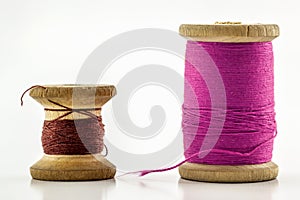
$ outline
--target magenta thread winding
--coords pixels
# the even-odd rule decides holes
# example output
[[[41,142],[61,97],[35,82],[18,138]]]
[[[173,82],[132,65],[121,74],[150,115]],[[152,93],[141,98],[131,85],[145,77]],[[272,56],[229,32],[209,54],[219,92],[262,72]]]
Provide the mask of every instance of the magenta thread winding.
[[[137,171],[142,176],[154,172],[161,172],[170,170],[178,167],[187,162],[199,164],[222,165],[246,165],[266,163],[272,160],[273,141],[277,134],[274,106],[274,60],[272,46],[272,42],[230,43],[188,41],[186,47],[185,74],[185,85],[184,102],[182,108],[183,113],[182,118],[182,126],[184,142],[184,151],[185,159],[179,163],[170,167],[159,169]],[[211,79],[217,75],[211,71],[210,64],[204,63],[208,60],[212,60],[220,75],[225,88],[226,98],[226,109],[221,106],[225,103],[220,101],[220,105],[216,104],[212,109],[211,100],[211,95],[206,83],[200,72],[206,69]],[[210,127],[221,134],[207,134]],[[223,126],[209,126],[224,118],[224,123],[217,123]],[[215,90],[213,91],[218,91],[218,84],[209,86]],[[210,146],[213,148],[208,148],[200,149],[204,146]],[[211,116],[217,116],[212,119]]]
[[[198,42],[188,41],[186,50],[185,79],[185,84],[192,88],[192,90],[185,90],[184,98],[182,126],[183,130],[185,154],[186,159],[192,163],[219,165],[236,165],[259,164],[271,161],[273,146],[273,140],[276,135],[276,127],[274,107],[274,77],[273,73],[274,65],[272,46],[272,42],[236,43]],[[222,108],[215,104],[213,109],[211,105],[210,93],[205,81],[202,77],[197,68],[203,68],[200,70],[211,70],[202,62],[208,54],[214,62],[222,78],[226,93],[226,109]],[[207,135],[207,131],[211,122],[219,118],[211,118],[212,112],[216,112],[216,116],[221,116],[225,115],[224,127],[212,127],[221,131],[216,143],[211,149],[204,149],[210,153],[199,151],[202,145],[206,136],[206,143],[216,140],[215,135]],[[190,101],[195,93],[199,105],[196,105]],[[206,156],[200,156],[204,152]]]

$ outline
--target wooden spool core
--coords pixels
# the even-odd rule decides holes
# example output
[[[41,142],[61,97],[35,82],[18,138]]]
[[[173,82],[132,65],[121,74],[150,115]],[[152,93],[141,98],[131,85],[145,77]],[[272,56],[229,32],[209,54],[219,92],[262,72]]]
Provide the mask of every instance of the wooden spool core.
[[[184,24],[180,26],[179,31],[180,35],[190,40],[206,42],[229,42],[234,43],[257,42],[268,42],[279,36],[279,29],[278,25],[272,24],[244,24],[238,23],[227,22],[223,23],[218,23],[209,25],[201,24]],[[179,167],[179,172],[182,178],[190,180],[209,182],[229,182],[233,183],[244,182],[254,182],[272,180],[276,178],[278,174],[278,167],[275,163],[271,162],[261,164],[249,165],[240,165],[236,166],[232,165],[211,165],[192,163],[188,162]]]
[[[89,154],[85,155],[45,155],[36,163],[30,168],[31,175],[34,179],[56,181],[72,181],[95,180],[99,180],[113,178],[116,172],[116,167],[100,154]],[[45,86],[32,88],[29,95],[46,108],[51,109],[63,109],[60,107],[48,101],[50,100],[73,109],[96,108],[100,108],[116,94],[116,90],[114,86],[108,85],[47,85]],[[45,120],[53,120],[66,113],[68,111],[45,111]],[[89,116],[73,112],[73,113],[62,118],[59,120],[67,119],[72,120],[89,118]],[[100,115],[100,110],[90,112],[98,116]]]

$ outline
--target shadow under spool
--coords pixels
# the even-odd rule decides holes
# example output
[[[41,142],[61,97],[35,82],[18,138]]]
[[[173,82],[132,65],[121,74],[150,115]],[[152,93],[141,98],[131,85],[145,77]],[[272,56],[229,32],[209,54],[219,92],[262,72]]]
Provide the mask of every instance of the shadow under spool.
[[[87,115],[75,112],[73,112],[61,118],[60,117],[71,111],[64,111],[60,105],[62,105],[72,109],[83,109],[100,108],[116,94],[116,90],[114,86],[110,85],[46,85],[48,86],[33,87],[30,91],[30,96],[45,107],[45,120],[51,121],[54,120],[75,120],[73,121],[90,118]],[[31,176],[35,179],[41,180],[58,181],[74,181],[99,180],[113,178],[116,172],[116,167],[100,154],[72,155],[49,155],[45,154],[40,160],[33,165],[30,169]],[[88,111],[96,116],[100,116],[100,109],[93,110]],[[60,104],[58,105],[51,103],[53,102]],[[57,109],[60,111],[53,111]]]
[[[184,24],[180,26],[179,31],[180,35],[190,40],[204,42],[237,43],[260,42],[269,42],[279,36],[279,27],[274,24],[248,24],[232,23],[221,23],[209,25]],[[278,167],[274,162],[269,162],[261,164],[245,165],[212,165],[193,163],[187,162],[179,167],[179,172],[182,178],[190,180],[209,182],[230,182],[234,183],[243,182],[254,182],[271,180],[276,178],[278,174]]]

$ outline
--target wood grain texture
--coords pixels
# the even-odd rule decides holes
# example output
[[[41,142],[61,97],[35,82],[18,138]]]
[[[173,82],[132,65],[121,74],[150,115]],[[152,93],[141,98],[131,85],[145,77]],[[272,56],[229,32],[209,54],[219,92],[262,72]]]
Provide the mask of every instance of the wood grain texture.
[[[279,36],[279,26],[275,24],[246,24],[232,23],[228,22],[222,23],[218,22],[217,24],[182,24],[179,29],[180,34],[188,39],[197,41],[210,42],[236,42],[240,43],[245,42],[264,42],[271,41],[275,38]]]
[[[101,155],[93,155],[45,155],[36,163],[30,168],[30,172],[33,178],[38,180],[61,181],[73,181],[96,180],[109,179],[114,177],[116,170],[115,166],[106,159]]]
[[[182,178],[190,180],[208,182],[223,182],[232,183],[251,182],[255,182],[272,180],[276,178],[278,174],[278,167],[275,163],[271,162],[266,163],[262,164],[250,165],[241,165],[237,166],[221,165],[211,165],[188,163],[188,162],[179,167],[179,172]]]
[[[46,108],[53,109],[63,109],[63,108],[54,104],[49,101],[50,100],[65,106],[76,109],[81,108],[99,108],[101,107],[114,96],[116,95],[116,88],[111,85],[44,85],[46,89],[39,87],[33,88],[30,92],[30,96]],[[45,111],[45,120],[53,120],[66,113],[66,111]],[[81,119],[88,118],[88,116],[75,112],[61,119]],[[100,116],[100,110],[98,111],[90,111],[94,114]]]
[[[116,167],[101,155],[90,155],[44,155],[43,158],[33,165],[30,169],[31,174],[34,179],[45,180],[69,181],[90,180],[99,180],[113,178],[116,172]],[[51,109],[65,109],[52,103],[48,100],[55,102],[73,109],[100,108],[116,94],[116,90],[114,86],[110,85],[44,85],[45,88],[37,87],[31,89],[30,96],[46,108]],[[45,120],[53,120],[70,111],[45,111]],[[58,120],[74,120],[88,118],[88,116],[74,112],[73,113]],[[88,111],[100,117],[101,110],[95,111]]]

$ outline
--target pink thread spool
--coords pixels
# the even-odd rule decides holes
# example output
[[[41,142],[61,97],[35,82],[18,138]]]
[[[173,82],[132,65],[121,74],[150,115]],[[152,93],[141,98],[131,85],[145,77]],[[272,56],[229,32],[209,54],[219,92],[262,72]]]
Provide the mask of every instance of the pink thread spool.
[[[274,163],[270,161],[263,163],[241,164],[237,161],[238,164],[218,164],[203,162],[192,162],[190,158],[187,162],[179,167],[179,172],[182,178],[191,180],[213,182],[250,182],[265,181],[275,179],[278,174],[278,166]],[[272,24],[257,24],[249,25],[238,23],[224,22],[226,23],[217,23],[213,25],[181,25],[179,31],[181,35],[193,41],[204,42],[229,43],[247,43],[270,42],[279,35],[279,26]],[[198,146],[201,146],[200,142]]]

